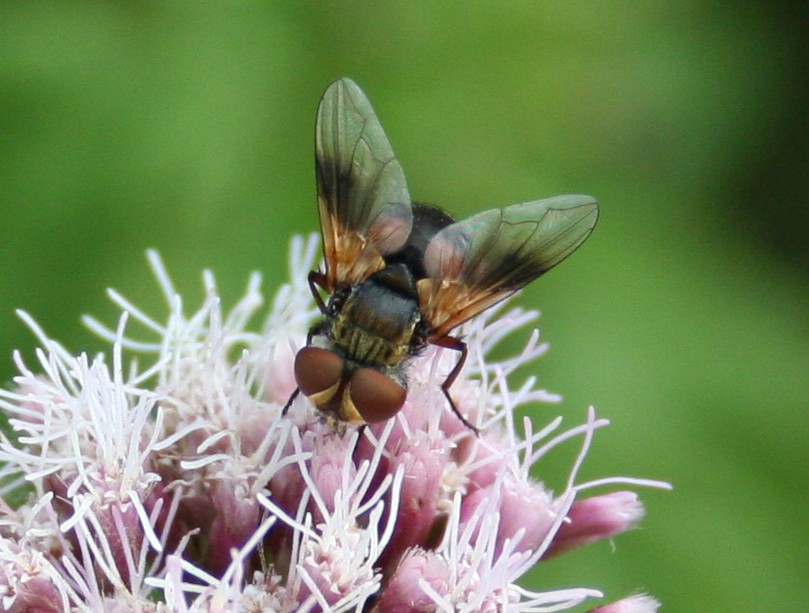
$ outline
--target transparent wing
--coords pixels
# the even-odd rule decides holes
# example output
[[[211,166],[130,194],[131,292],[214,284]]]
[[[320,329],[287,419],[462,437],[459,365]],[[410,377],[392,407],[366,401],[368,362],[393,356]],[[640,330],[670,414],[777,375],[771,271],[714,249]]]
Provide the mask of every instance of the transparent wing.
[[[566,195],[486,211],[450,225],[438,232],[427,245],[424,256],[425,268],[428,278],[418,281],[420,306],[431,326],[430,340],[441,338],[455,327],[510,295],[555,266],[582,244],[591,233],[598,219],[598,204],[592,197],[580,195]]]
[[[409,194],[401,167],[367,97],[351,79],[343,78],[331,84],[325,92],[318,108],[316,124],[316,173],[319,211],[326,268],[326,290],[332,292],[338,284],[359,282],[384,265],[383,256],[396,251],[404,245],[412,226],[412,212]]]

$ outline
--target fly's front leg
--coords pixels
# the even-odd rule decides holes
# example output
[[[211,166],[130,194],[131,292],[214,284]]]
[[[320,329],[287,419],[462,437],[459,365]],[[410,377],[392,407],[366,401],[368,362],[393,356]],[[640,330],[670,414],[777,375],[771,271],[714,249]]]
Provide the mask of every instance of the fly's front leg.
[[[282,416],[286,416],[291,405],[300,393],[300,389],[296,387],[296,388],[289,398],[282,410]]]
[[[320,292],[319,288],[328,291],[327,284],[327,278],[325,274],[317,270],[312,270],[308,275],[308,282],[310,290],[319,309],[323,315],[328,315],[329,310]],[[311,346],[314,335],[323,334],[328,326],[326,322],[322,320],[311,327],[308,332],[307,337],[307,346]],[[282,409],[282,415],[286,416],[291,405],[300,393],[300,388],[296,388]]]
[[[323,322],[319,322],[310,328],[307,335],[307,346],[311,345],[313,336],[323,332]],[[282,410],[282,416],[286,416],[291,405],[300,393],[300,390],[297,386],[296,388],[287,401]]]

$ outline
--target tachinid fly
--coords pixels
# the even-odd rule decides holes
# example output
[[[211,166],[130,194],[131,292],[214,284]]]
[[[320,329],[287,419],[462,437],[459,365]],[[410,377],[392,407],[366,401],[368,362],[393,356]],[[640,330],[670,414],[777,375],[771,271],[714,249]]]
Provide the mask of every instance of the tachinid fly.
[[[458,361],[441,386],[450,407],[468,427],[475,429],[457,409],[449,389],[463,366],[467,352],[465,342],[449,334],[456,327],[522,288],[567,257],[591,234],[598,217],[598,202],[586,195],[567,195],[488,210],[458,222],[440,208],[411,202],[403,171],[365,94],[352,80],[345,78],[331,83],[320,102],[316,122],[316,171],[318,203],[326,271],[311,271],[308,282],[323,319],[310,329],[306,345],[296,356],[294,370],[298,387],[284,407],[285,413],[300,391],[309,398],[328,421],[338,427],[380,422],[398,413],[407,395],[406,367],[409,359],[430,343],[459,351]],[[325,302],[320,289],[329,295]]]

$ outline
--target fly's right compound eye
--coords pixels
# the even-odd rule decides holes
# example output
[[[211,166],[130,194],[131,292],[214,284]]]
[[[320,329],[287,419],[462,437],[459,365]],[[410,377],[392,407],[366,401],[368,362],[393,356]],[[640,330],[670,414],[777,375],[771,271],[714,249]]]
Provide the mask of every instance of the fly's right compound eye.
[[[336,393],[340,385],[343,374],[344,362],[342,358],[333,352],[325,349],[309,346],[301,349],[295,357],[294,373],[298,387],[303,394],[311,398],[315,405],[320,406],[328,402]]]
[[[366,423],[374,423],[383,421],[395,415],[402,407],[406,398],[406,390],[397,382],[379,371],[369,368],[359,368],[351,377],[348,389],[351,402]]]

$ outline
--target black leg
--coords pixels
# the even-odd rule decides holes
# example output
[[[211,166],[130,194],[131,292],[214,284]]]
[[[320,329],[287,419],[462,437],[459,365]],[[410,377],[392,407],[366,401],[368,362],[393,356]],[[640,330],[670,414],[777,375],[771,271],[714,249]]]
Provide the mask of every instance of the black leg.
[[[326,276],[319,271],[313,270],[308,274],[308,281],[310,290],[319,309],[324,315],[328,312],[327,307],[317,287],[325,288]]]
[[[308,281],[310,290],[319,309],[323,314],[327,314],[327,308],[317,287],[324,287],[326,280],[326,276],[319,271],[313,270],[308,274]],[[322,332],[323,322],[319,322],[310,328],[307,335],[307,346],[311,345],[313,336]],[[286,416],[292,403],[300,393],[300,389],[296,388],[286,403],[282,411],[282,416]]]
[[[454,402],[449,392],[449,389],[459,374],[466,360],[467,354],[467,345],[457,337],[446,336],[432,343],[439,346],[461,352],[459,360],[448,375],[442,384],[442,390],[449,403],[452,410],[465,426],[472,430],[479,436],[479,430],[466,419],[460,412]]]
[[[282,410],[282,416],[286,416],[291,405],[294,400],[296,399],[300,392],[300,389],[296,388],[294,392],[293,392],[285,405]]]

